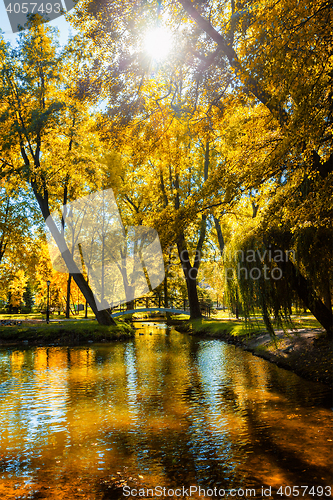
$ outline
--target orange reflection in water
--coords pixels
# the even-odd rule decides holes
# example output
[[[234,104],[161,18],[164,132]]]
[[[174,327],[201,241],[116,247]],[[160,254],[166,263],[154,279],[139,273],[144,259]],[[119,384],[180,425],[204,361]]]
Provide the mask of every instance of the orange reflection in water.
[[[133,341],[68,348],[64,347],[40,347],[23,350],[0,350],[0,377],[1,385],[0,414],[1,419],[0,448],[2,479],[0,489],[0,498],[28,498],[29,492],[38,491],[39,498],[102,498],[99,480],[126,468],[126,475],[142,475],[150,486],[160,485],[170,487],[195,484],[222,488],[272,486],[303,484],[326,485],[331,481],[332,425],[331,411],[327,406],[328,389],[320,385],[308,383],[293,375],[234,347],[217,340],[199,340],[176,332],[150,325],[143,328]]]

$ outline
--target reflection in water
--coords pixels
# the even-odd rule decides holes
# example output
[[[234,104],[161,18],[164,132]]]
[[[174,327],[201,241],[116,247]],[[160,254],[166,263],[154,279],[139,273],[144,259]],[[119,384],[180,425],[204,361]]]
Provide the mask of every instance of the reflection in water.
[[[330,468],[332,454],[332,415],[329,406],[330,391],[320,384],[311,384],[290,373],[235,347],[216,340],[201,340],[151,325],[141,328],[144,334],[126,342],[75,347],[39,347],[22,350],[16,348],[0,350],[0,459],[2,475],[0,498],[29,498],[29,493],[38,491],[39,498],[68,499],[87,494],[93,499],[102,498],[97,481],[127,467],[130,474],[141,474],[150,486],[160,485],[170,487],[197,485],[204,487],[236,488],[289,485],[329,485],[332,475]]]

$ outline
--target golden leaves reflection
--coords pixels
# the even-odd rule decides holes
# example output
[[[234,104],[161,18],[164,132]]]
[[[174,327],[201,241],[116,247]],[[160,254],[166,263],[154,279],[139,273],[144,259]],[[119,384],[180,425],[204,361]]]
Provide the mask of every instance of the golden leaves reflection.
[[[317,474],[328,482],[328,466],[332,445],[327,439],[331,429],[331,416],[326,408],[308,404],[318,386],[305,386],[300,379],[240,350],[217,341],[199,341],[176,332],[169,333],[150,325],[134,341],[69,348],[63,347],[41,347],[8,353],[8,380],[13,380],[0,404],[0,416],[3,424],[0,436],[0,451],[5,485],[13,483],[12,476],[18,484],[23,484],[22,474],[36,484],[54,489],[53,499],[60,494],[55,483],[65,477],[75,485],[89,475],[91,485],[97,484],[98,479],[125,466],[134,474],[141,473],[153,484],[174,485],[179,481],[195,484],[198,480],[214,482],[226,477],[241,484],[293,484],[289,481]]]

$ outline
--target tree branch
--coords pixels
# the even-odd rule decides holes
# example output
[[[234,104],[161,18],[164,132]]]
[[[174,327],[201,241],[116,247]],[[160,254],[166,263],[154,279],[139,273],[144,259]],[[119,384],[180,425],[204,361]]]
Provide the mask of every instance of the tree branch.
[[[224,37],[205,19],[201,15],[195,8],[191,0],[178,0],[185,10],[195,21],[200,28],[211,37],[211,38],[219,47],[228,59],[229,63],[235,70],[236,74],[245,85],[245,92],[250,92],[269,109],[272,114],[282,121],[287,121],[288,115],[283,110],[275,108],[271,103],[272,97],[260,87],[259,82],[254,79],[250,76],[246,75],[239,61],[236,53],[232,46],[228,44]]]

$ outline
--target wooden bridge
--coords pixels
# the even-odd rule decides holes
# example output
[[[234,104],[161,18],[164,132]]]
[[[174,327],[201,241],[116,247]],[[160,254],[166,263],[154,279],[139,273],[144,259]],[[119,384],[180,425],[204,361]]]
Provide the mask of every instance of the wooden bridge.
[[[158,312],[165,313],[190,315],[189,301],[185,299],[169,299],[167,305],[165,306],[164,296],[159,295],[154,295],[154,296],[139,298],[127,303],[121,304],[117,307],[111,308],[111,313],[112,317],[143,312],[157,313]],[[200,300],[200,307],[202,315],[209,317],[211,309],[210,305]]]

